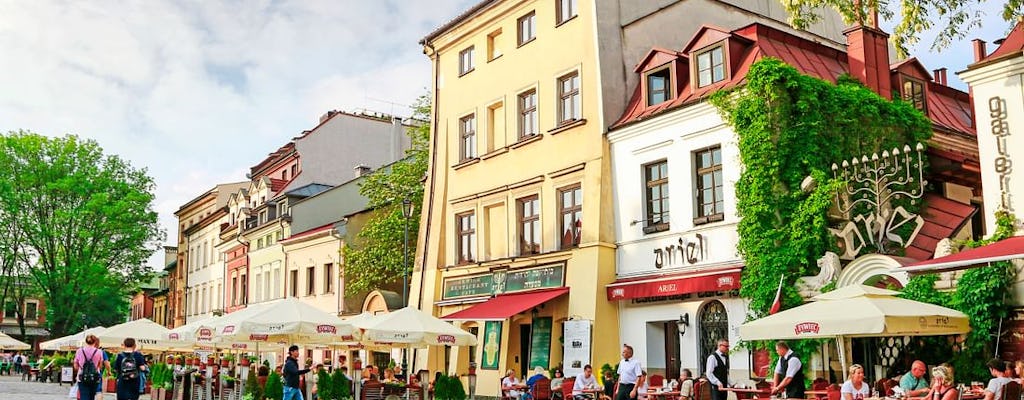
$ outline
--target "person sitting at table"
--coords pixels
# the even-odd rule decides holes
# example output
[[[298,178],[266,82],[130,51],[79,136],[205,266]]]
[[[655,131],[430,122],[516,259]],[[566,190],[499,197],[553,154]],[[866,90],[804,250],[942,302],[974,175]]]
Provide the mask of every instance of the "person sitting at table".
[[[583,373],[575,378],[572,394],[574,400],[593,400],[593,393],[584,393],[584,390],[592,390],[597,388],[596,378],[593,374],[592,368],[589,364],[584,366]]]
[[[870,397],[871,389],[871,385],[864,382],[864,368],[858,364],[853,364],[849,369],[849,375],[850,379],[843,383],[840,391],[844,400],[862,400]]]
[[[649,398],[648,393],[650,389],[648,384],[649,378],[647,371],[642,369],[640,377],[643,378],[637,380],[643,382],[637,390],[637,400],[645,400]]]
[[[615,390],[616,386],[616,382],[612,374],[612,370],[605,370],[603,373],[603,390],[599,400],[611,400]]]
[[[395,375],[394,370],[387,368],[385,369],[384,370],[384,377],[382,381],[382,382],[387,383],[393,383],[397,382],[396,376]]]
[[[928,392],[923,397],[928,400],[955,400],[959,398],[959,391],[953,387],[953,380],[947,368],[939,366],[932,369],[932,385]]]
[[[688,369],[681,369],[680,376],[678,385],[679,395],[679,400],[690,400],[693,396],[693,385],[692,372]]]
[[[912,364],[910,371],[902,376],[899,382],[899,386],[903,390],[907,397],[916,397],[923,396],[931,390],[928,385],[927,379],[924,376],[927,368],[924,362],[916,359]]]
[[[501,383],[502,389],[508,397],[515,399],[520,398],[522,394],[521,389],[523,389],[523,385],[515,375],[515,369],[509,369],[506,374]]]
[[[989,382],[984,392],[984,400],[1002,399],[1002,391],[1005,384],[1011,381],[1011,379],[1004,376],[1005,365],[1000,359],[992,359],[986,364],[988,367],[993,378]]]
[[[552,393],[552,400],[563,400],[563,395],[562,386],[564,381],[564,377],[561,369],[556,368],[553,373],[554,375],[551,380],[550,386]]]
[[[536,366],[534,370],[534,375],[528,378],[526,382],[526,386],[531,389],[533,388],[536,382],[546,377],[544,368],[540,366]]]
[[[1014,380],[1018,383],[1020,383],[1024,384],[1024,360],[1019,360],[1015,362],[1015,370],[1018,377]]]
[[[1004,377],[1008,378],[1015,381],[1018,377],[1015,370],[1013,362],[1008,361],[1003,364],[1005,365],[1004,372]]]

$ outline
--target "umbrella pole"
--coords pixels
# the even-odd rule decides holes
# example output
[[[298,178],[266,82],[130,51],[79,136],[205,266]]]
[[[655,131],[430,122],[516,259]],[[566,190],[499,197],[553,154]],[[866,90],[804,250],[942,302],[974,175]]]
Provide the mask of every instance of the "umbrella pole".
[[[843,380],[846,381],[848,377],[847,374],[848,373],[845,346],[845,341],[843,336],[839,334],[836,339],[842,373]]]

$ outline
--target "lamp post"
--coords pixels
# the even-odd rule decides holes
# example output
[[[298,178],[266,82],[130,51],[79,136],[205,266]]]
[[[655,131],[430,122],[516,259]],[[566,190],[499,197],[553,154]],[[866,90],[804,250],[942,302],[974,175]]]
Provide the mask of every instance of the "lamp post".
[[[405,198],[402,202],[402,212],[405,222],[403,249],[403,261],[402,270],[403,284],[402,288],[403,292],[403,307],[408,306],[408,277],[409,273],[408,269],[409,249],[409,220],[411,219],[413,211],[413,203],[409,198]],[[407,357],[408,353],[408,349],[403,349],[402,354],[402,374],[408,382],[408,362]]]

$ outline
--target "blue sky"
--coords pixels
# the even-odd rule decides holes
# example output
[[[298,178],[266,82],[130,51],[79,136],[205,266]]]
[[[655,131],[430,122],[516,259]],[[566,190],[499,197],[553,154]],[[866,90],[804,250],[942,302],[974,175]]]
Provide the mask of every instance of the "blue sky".
[[[105,149],[147,169],[157,182],[157,211],[172,243],[176,234],[173,212],[184,203],[218,183],[244,180],[248,168],[301,132],[314,126],[319,116],[329,110],[370,110],[408,116],[409,110],[400,105],[409,104],[429,86],[430,65],[417,42],[423,36],[471,6],[477,0],[267,1],[178,1],[156,0],[112,3],[83,1],[0,0],[0,131],[25,129],[48,135],[71,133],[97,140]],[[965,88],[954,75],[973,60],[970,38],[980,37],[989,41],[1003,36],[1010,26],[998,17],[999,2],[982,4],[986,22],[964,40],[937,54],[928,48],[934,35],[926,33],[912,52],[930,69],[948,67],[952,84]]]

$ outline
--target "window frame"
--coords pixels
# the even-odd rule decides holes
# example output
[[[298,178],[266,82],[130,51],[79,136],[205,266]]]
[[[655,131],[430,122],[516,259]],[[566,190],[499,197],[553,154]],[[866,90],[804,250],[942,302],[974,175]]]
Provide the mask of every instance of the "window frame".
[[[920,80],[912,78],[908,76],[903,76],[900,92],[901,96],[904,101],[910,103],[915,108],[923,112],[927,115],[927,99],[926,86],[924,82]],[[915,87],[920,88],[920,108],[918,105],[918,101],[913,93]],[[907,90],[907,85],[910,85],[910,94]]]
[[[535,40],[537,36],[536,23],[536,12],[535,10],[521,16],[517,20],[517,47],[521,47]],[[529,28],[530,37],[524,40],[524,26]],[[523,23],[529,21],[528,25]]]
[[[540,134],[539,124],[538,99],[537,88],[532,88],[522,92],[517,95],[518,140],[522,140],[530,138]],[[528,112],[532,116],[531,121],[533,129],[533,133],[526,133],[526,126],[527,116]],[[528,96],[534,101],[531,107],[526,107],[525,101]]]
[[[728,57],[724,40],[706,47],[697,52],[693,59],[693,65],[695,84],[696,88],[702,88],[714,85],[728,80],[730,76]],[[710,82],[702,84],[700,75],[703,70],[700,66],[700,60],[703,55],[708,55],[709,66],[707,69],[710,75]],[[715,65],[713,55],[715,51],[721,51],[721,64],[723,72],[721,80],[715,80],[714,73]]]
[[[333,283],[333,269],[334,263],[324,263],[323,266],[323,294],[328,294],[333,293],[334,288]]]
[[[557,115],[558,121],[557,125],[559,127],[571,124],[582,119],[582,115],[581,78],[578,70],[573,71],[559,76],[556,81],[558,97],[558,103]],[[566,101],[570,102],[574,114],[579,113],[571,118],[567,118],[564,110]],[[564,82],[573,82],[575,79],[576,85],[568,92],[564,91]]]
[[[540,196],[537,193],[516,199],[517,237],[517,251],[519,255],[533,255],[540,254],[543,248],[542,245],[543,227],[541,223]],[[527,245],[527,224],[529,224],[530,231],[529,235],[533,242],[529,242],[536,246],[536,249],[529,249]],[[524,208],[526,204],[531,202],[535,204],[532,205],[533,214],[530,216],[525,215]]]
[[[459,52],[459,77],[463,76],[471,72],[475,69],[475,45],[471,45],[464,49]]]
[[[305,269],[307,274],[306,279],[307,288],[306,292],[306,296],[314,296],[316,293],[315,289],[316,277],[315,271],[316,269],[315,264],[314,266],[310,266]]]
[[[503,53],[498,45],[499,39],[503,33],[503,29],[499,28],[487,35],[487,63],[501,57]]]
[[[458,265],[470,264],[476,262],[474,244],[476,241],[476,218],[475,211],[472,210],[456,214],[455,218],[456,238],[456,260]],[[470,227],[463,230],[463,218],[468,219]],[[468,244],[463,244],[464,238],[468,239]]]
[[[671,63],[654,68],[644,73],[644,94],[646,106],[649,107],[667,102],[673,100],[675,96],[675,80]],[[650,78],[662,73],[666,73],[665,80],[665,90],[664,88],[665,99],[657,103],[652,103],[651,98],[652,94]]]
[[[720,221],[724,219],[724,182],[715,181],[715,173],[718,172],[721,180],[724,181],[723,172],[723,165],[720,145],[715,145],[693,151],[694,181],[694,199],[695,203],[694,207],[695,217],[693,221],[694,225],[700,225],[712,222]],[[713,213],[705,213],[704,208],[707,203],[703,196],[703,191],[707,189],[703,187],[703,182],[702,177],[706,174],[711,174],[712,178],[712,186],[711,188],[713,199],[711,203]],[[701,155],[711,152],[712,166],[702,167]],[[714,153],[717,149],[719,153],[719,160],[718,164],[714,164]],[[722,209],[718,209],[717,203],[722,202]]]
[[[472,113],[459,118],[458,127],[460,156],[459,161],[463,162],[472,160],[478,158],[477,147],[477,136],[476,138],[477,129],[476,114]],[[467,121],[471,122],[472,130],[467,130]]]
[[[663,158],[659,160],[654,161],[643,164],[641,168],[644,184],[644,224],[643,231],[645,234],[665,231],[670,228],[670,206],[669,187],[668,160]],[[664,173],[657,179],[652,179],[651,168],[658,167],[660,172],[661,165],[664,165]],[[661,189],[661,196],[656,199],[650,196],[651,189],[658,185]],[[655,223],[655,214],[653,211],[653,203],[658,202],[661,210],[657,216],[659,221]]]
[[[290,283],[289,290],[291,297],[298,297],[298,285],[299,271],[300,270],[297,269],[289,271],[290,278],[292,278]]]
[[[578,4],[578,0],[556,0],[555,4],[556,6],[556,27],[568,22],[577,17],[579,13]],[[563,12],[566,7],[567,4],[571,15],[566,16]]]
[[[558,205],[558,226],[559,237],[558,241],[560,250],[564,250],[574,248],[578,248],[581,241],[582,231],[582,213],[583,202],[582,185],[577,183],[559,188],[556,192]],[[579,230],[573,232],[573,242],[568,245],[565,242],[565,216],[579,212],[579,218],[573,217],[573,225],[580,224]],[[579,195],[580,199],[579,203],[575,203],[575,195],[571,196],[574,203],[567,207],[563,200],[565,194],[571,192],[579,191]]]

